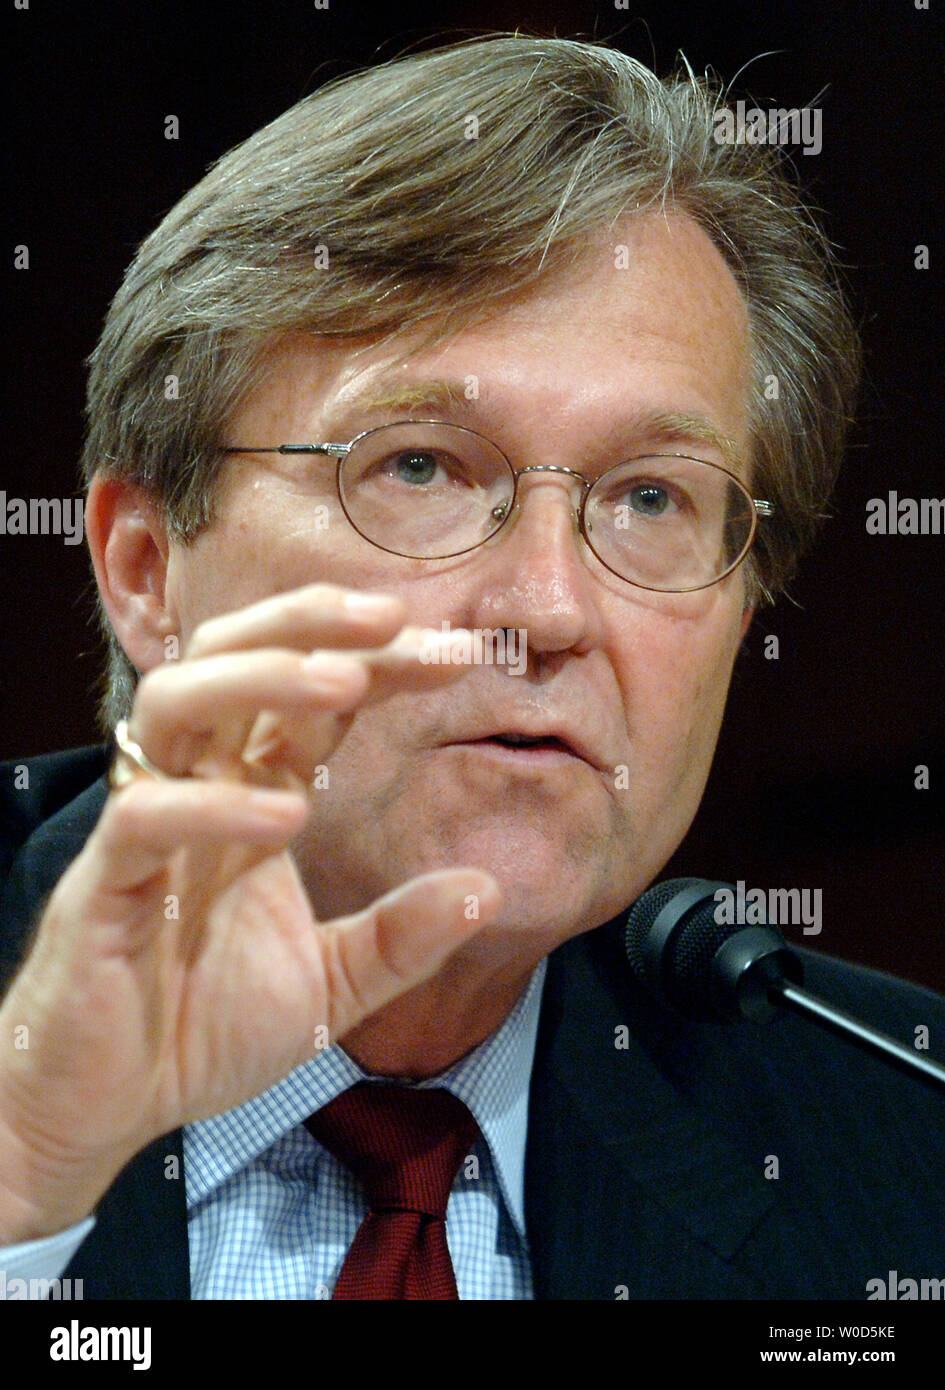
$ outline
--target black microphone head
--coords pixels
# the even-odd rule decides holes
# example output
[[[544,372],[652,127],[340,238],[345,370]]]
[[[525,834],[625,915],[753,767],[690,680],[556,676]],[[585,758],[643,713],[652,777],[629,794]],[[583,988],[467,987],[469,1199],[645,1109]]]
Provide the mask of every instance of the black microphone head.
[[[798,978],[796,958],[790,956],[779,933],[769,927],[749,927],[716,920],[718,889],[733,893],[731,885],[700,879],[677,879],[655,885],[639,898],[628,915],[625,938],[628,961],[638,979],[687,1018],[702,1022],[728,1022],[743,1016],[768,1017],[766,1004],[767,982],[774,979],[778,970]],[[757,977],[761,961],[765,976],[751,992],[745,987],[749,977]]]
[[[647,940],[654,923],[664,908],[683,890],[707,881],[693,878],[681,878],[658,883],[652,886],[637,899],[628,914],[625,931],[625,947],[629,963],[635,975],[645,983],[649,974],[645,949]]]

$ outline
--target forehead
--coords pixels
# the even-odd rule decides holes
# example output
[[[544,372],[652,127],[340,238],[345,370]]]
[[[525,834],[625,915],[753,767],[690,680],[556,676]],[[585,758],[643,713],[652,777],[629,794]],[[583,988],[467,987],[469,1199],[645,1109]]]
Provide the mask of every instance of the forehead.
[[[417,330],[396,341],[334,340],[293,334],[271,348],[267,374],[239,413],[238,426],[266,432],[252,442],[289,442],[289,433],[299,440],[345,439],[362,428],[399,414],[457,415],[484,428],[499,417],[513,430],[517,413],[538,414],[551,437],[576,425],[599,436],[624,435],[656,417],[676,416],[704,422],[706,439],[715,434],[743,456],[747,448],[747,410],[750,375],[749,324],[745,301],[728,266],[703,230],[687,216],[648,214],[625,219],[590,243],[570,267],[547,274],[531,289],[491,304],[449,335]]]

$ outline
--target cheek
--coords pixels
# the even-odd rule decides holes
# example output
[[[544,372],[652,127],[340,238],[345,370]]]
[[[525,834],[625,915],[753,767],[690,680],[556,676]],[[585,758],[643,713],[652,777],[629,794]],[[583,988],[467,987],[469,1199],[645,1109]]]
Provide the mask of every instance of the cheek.
[[[623,687],[630,747],[637,770],[656,796],[687,787],[701,793],[715,748],[740,634],[740,616],[722,612],[690,622],[673,619],[652,623],[646,639],[647,660],[640,659],[639,647],[634,662],[624,664]]]
[[[321,581],[340,582],[338,558],[329,548],[325,531],[318,526],[317,517],[300,520],[298,510],[292,515],[283,515],[279,504],[262,507],[261,500],[250,496],[228,504],[225,515],[188,545],[176,551],[169,572],[169,596],[179,617],[182,638],[187,639],[203,619],[241,608],[270,595]]]
[[[230,485],[218,500],[218,520],[188,546],[176,548],[169,576],[169,591],[185,642],[203,619],[243,607],[257,600],[309,584],[325,582],[355,589],[396,594],[406,602],[408,623],[435,626],[446,616],[459,626],[458,605],[462,603],[463,583],[461,576],[431,568],[429,563],[391,556],[364,541],[351,527],[336,504],[323,506],[283,484]]]
[[[210,531],[191,543],[181,555],[178,563],[169,570],[169,596],[177,614],[182,642],[186,642],[205,619],[241,608],[272,589],[265,571],[260,571],[259,558],[247,545],[246,538],[238,534],[231,534],[228,527],[224,532]],[[233,560],[238,554],[241,561],[236,565]]]

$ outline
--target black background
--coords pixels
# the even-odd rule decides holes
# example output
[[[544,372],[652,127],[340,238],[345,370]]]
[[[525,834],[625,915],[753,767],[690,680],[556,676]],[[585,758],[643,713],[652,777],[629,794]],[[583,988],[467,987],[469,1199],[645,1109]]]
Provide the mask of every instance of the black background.
[[[710,65],[728,80],[749,63],[733,94],[766,105],[819,104],[823,110],[823,153],[795,158],[798,175],[842,252],[846,280],[867,347],[867,374],[857,427],[828,527],[786,600],[759,614],[737,665],[728,715],[709,789],[693,830],[667,870],[770,886],[823,888],[825,930],[806,944],[945,989],[943,780],[942,537],[866,535],[865,503],[892,490],[917,498],[943,495],[940,347],[935,334],[942,248],[936,182],[942,144],[940,19],[906,1],[803,0],[705,4],[630,0],[630,10],[586,2],[367,5],[335,0],[323,11],[307,0],[206,3],[35,0],[18,12],[8,0],[6,23],[16,61],[5,92],[12,185],[7,204],[6,409],[0,486],[10,496],[63,496],[75,491],[85,368],[110,298],[138,242],[216,157],[329,77],[409,48],[497,29],[603,38],[665,71],[681,47],[697,72]],[[52,537],[0,537],[2,626],[0,757],[13,757],[96,741],[93,688],[101,663],[85,549]],[[13,271],[13,245],[29,245],[30,270]],[[764,637],[773,632],[781,641],[778,661],[764,659]],[[930,246],[931,270],[913,268],[917,244]],[[914,789],[916,765],[929,766],[931,790]],[[163,138],[167,114],[180,118],[180,139]]]

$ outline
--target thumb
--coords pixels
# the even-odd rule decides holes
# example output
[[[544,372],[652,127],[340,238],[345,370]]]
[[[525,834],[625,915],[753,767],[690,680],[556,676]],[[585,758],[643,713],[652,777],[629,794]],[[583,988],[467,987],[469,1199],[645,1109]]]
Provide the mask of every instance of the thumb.
[[[325,966],[329,998],[329,1034],[335,1039],[405,991],[434,975],[448,957],[494,918],[501,903],[501,892],[495,879],[483,870],[462,868],[435,871],[416,878],[385,895],[361,913],[326,924],[323,929],[327,936]]]

